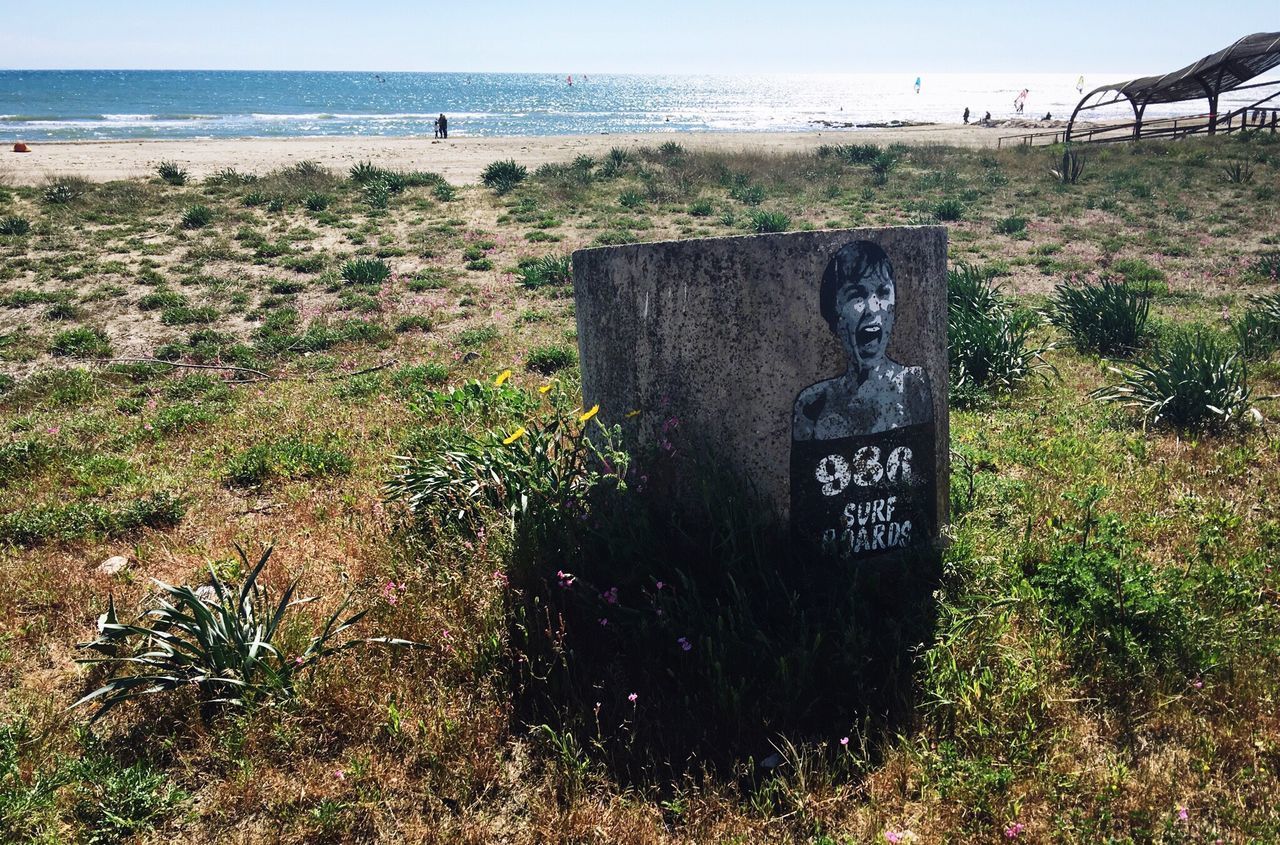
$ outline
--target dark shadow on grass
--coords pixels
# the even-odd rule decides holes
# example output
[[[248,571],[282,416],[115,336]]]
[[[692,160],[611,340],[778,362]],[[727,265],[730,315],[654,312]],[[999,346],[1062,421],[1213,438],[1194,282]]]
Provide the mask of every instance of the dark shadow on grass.
[[[646,476],[632,470],[627,486],[601,493],[583,513],[525,517],[517,527],[510,613],[515,720],[522,725],[544,725],[625,782],[660,785],[709,769],[727,772],[770,757],[780,742],[828,741],[834,753],[842,736],[859,735],[890,738],[908,727],[914,714],[913,659],[921,644],[932,641],[940,563],[937,553],[887,556],[869,562],[828,559],[801,549],[764,517],[768,512],[743,485],[713,469],[714,461],[699,461],[697,468],[649,462]],[[680,483],[677,472],[693,473],[694,483]]]

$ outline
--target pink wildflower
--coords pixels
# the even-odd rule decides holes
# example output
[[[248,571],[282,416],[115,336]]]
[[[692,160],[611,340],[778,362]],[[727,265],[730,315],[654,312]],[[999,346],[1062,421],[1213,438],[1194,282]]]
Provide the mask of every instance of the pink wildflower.
[[[691,642],[687,638],[682,636],[676,640],[683,651],[687,652],[691,651],[692,647]]]
[[[601,598],[608,604],[613,605],[617,604],[618,600],[618,589],[615,585],[601,594]]]
[[[1183,822],[1187,822],[1189,817],[1188,809],[1184,806],[1178,806],[1177,817],[1178,821]]]
[[[850,741],[848,736],[840,738],[840,745],[843,747],[847,747]]]
[[[1025,825],[1020,822],[1014,822],[1005,828],[1004,832],[1004,836],[1009,839],[1016,839],[1025,831]]]
[[[509,579],[504,573],[499,570],[495,570],[491,576],[494,581],[503,587],[509,586]]]
[[[638,699],[638,693],[633,692],[628,695],[628,701],[634,704]]]
[[[391,579],[382,587],[382,595],[389,605],[395,606],[398,602],[399,598],[398,593],[404,591],[407,585],[403,582],[398,584]]]
[[[334,771],[334,775],[336,779],[340,781],[344,781],[346,776],[344,771],[340,769]]]

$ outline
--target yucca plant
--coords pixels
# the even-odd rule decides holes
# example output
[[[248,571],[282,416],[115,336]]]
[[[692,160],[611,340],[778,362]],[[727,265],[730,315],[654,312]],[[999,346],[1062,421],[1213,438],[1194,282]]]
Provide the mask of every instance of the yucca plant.
[[[743,180],[732,185],[729,191],[729,197],[750,206],[760,205],[766,197],[766,193],[763,187],[751,184]]]
[[[382,179],[388,173],[385,169],[378,167],[367,161],[358,163],[350,168],[349,173],[350,180],[361,186],[370,182]]]
[[[890,174],[897,166],[899,162],[898,157],[888,150],[878,152],[869,163],[876,185],[883,185],[887,183]]]
[[[191,229],[195,229],[202,228],[212,222],[214,214],[211,208],[202,204],[196,204],[186,208],[182,216],[181,223],[182,228]]]
[[[954,400],[961,405],[976,400],[984,394],[1010,392],[1036,376],[1046,378],[1052,367],[1042,356],[1048,347],[1032,340],[1035,322],[1029,315],[1017,313],[1000,293],[988,274],[970,265],[958,265],[948,273],[948,348],[950,388]]]
[[[168,161],[164,161],[158,166],[156,172],[163,181],[174,186],[182,186],[186,184],[188,180],[188,172],[175,163]]]
[[[315,598],[295,598],[297,583],[295,579],[274,602],[258,580],[273,550],[268,546],[251,568],[244,549],[235,547],[248,575],[239,587],[224,583],[210,566],[211,594],[202,596],[202,590],[155,581],[163,596],[134,624],[121,624],[112,599],[99,621],[99,637],[78,647],[101,656],[79,659],[80,663],[106,666],[111,674],[104,685],[78,700],[73,707],[96,702],[95,721],[120,703],[142,696],[182,689],[195,689],[206,717],[221,705],[241,706],[291,697],[298,677],[325,657],[361,644],[410,645],[409,641],[385,638],[351,638],[349,630],[364,618],[367,609],[346,615],[353,597],[349,594],[296,654],[286,648],[282,626],[291,610]]]
[[[82,180],[71,178],[64,178],[52,182],[45,186],[41,194],[42,201],[55,205],[61,205],[71,203],[85,193],[86,187]]]
[[[936,203],[931,209],[934,217],[940,221],[957,221],[962,218],[966,210],[964,204],[959,199],[953,198],[945,198]]]
[[[1232,328],[1237,340],[1241,353],[1246,359],[1253,360],[1266,358],[1280,346],[1280,294],[1271,294],[1252,298],[1249,306],[1242,315],[1232,322]]]
[[[1050,312],[1051,320],[1070,334],[1078,349],[1109,355],[1124,354],[1140,347],[1149,334],[1147,327],[1150,310],[1150,295],[1147,289],[1111,280],[1105,280],[1098,284],[1074,285],[1064,283],[1056,286]]]
[[[791,224],[791,220],[785,213],[777,211],[771,211],[757,210],[751,214],[748,223],[749,229],[758,234],[786,232]]]
[[[1112,370],[1121,376],[1120,383],[1099,389],[1092,394],[1097,399],[1114,402],[1136,410],[1147,425],[1196,430],[1221,430],[1242,424],[1258,414],[1250,404],[1252,396],[1244,361],[1238,351],[1202,332],[1179,334],[1166,346],[1155,351],[1149,360],[1129,370]]]
[[[227,167],[217,171],[204,180],[205,184],[209,186],[220,186],[231,187],[256,183],[258,179],[257,174],[247,173],[242,173],[231,167]]]
[[[645,200],[644,196],[634,189],[626,189],[620,195],[618,201],[621,206],[630,209],[637,209],[641,207],[645,204]]]
[[[704,198],[700,198],[695,200],[689,205],[688,214],[694,217],[710,217],[714,212],[715,208],[710,200]]]
[[[948,309],[961,308],[978,311],[985,311],[1007,307],[1007,303],[1001,295],[990,274],[977,266],[959,262],[948,271],[947,295]]]
[[[881,149],[875,144],[850,144],[839,147],[840,155],[848,162],[854,164],[869,164],[875,161],[882,153]]]
[[[1048,347],[1033,342],[1034,323],[1003,308],[986,313],[959,308],[949,314],[948,345],[951,388],[961,404],[968,398],[984,393],[1003,393],[1013,391],[1034,376],[1045,378],[1052,367],[1042,356]]]
[[[26,218],[18,216],[14,216],[0,219],[0,235],[9,236],[19,236],[26,235],[30,230],[30,223]]]
[[[552,285],[568,285],[572,279],[572,264],[570,256],[550,254],[542,256],[526,263],[522,262],[518,269],[520,283],[525,287],[534,288]]]
[[[482,183],[500,195],[508,193],[527,177],[527,168],[512,160],[495,161],[488,165],[482,173]]]
[[[363,201],[372,209],[377,210],[386,209],[390,202],[391,193],[386,182],[381,180],[376,180],[364,184],[362,189]]]
[[[346,262],[341,269],[341,278],[349,284],[362,285],[378,285],[385,281],[390,275],[390,269],[387,264],[380,259],[353,259]]]
[[[1068,147],[1063,150],[1060,164],[1058,168],[1050,170],[1051,174],[1060,182],[1064,184],[1076,184],[1085,169],[1086,157],[1081,153]]]
[[[1254,173],[1251,164],[1246,160],[1234,160],[1222,166],[1223,173],[1228,182],[1235,184],[1246,184],[1252,181]]]
[[[1280,251],[1274,251],[1258,255],[1251,263],[1247,272],[1248,276],[1258,280],[1273,283],[1280,281]]]
[[[994,226],[996,233],[1013,236],[1025,234],[1028,220],[1025,216],[1015,215],[1000,219]]]

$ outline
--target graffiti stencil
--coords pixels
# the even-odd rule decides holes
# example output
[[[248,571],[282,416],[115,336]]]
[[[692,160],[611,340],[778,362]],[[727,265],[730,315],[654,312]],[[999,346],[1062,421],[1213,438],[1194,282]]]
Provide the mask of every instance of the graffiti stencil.
[[[859,240],[842,245],[832,256],[821,279],[818,309],[846,353],[845,372],[805,387],[795,399],[792,426],[791,471],[791,521],[798,539],[820,545],[826,553],[848,558],[867,557],[928,542],[936,525],[935,466],[935,437],[932,396],[928,376],[922,367],[905,365],[888,357],[898,292],[890,258],[878,244]]]

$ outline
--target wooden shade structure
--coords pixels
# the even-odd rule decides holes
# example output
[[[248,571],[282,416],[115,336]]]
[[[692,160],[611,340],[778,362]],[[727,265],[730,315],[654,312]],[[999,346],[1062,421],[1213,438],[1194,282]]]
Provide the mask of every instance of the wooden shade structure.
[[[1063,141],[1082,140],[1098,141],[1135,139],[1154,136],[1175,136],[1204,132],[1208,134],[1252,127],[1276,129],[1280,114],[1280,81],[1255,83],[1251,81],[1280,65],[1280,32],[1248,34],[1229,46],[1179,70],[1162,75],[1145,77],[1099,87],[1085,95],[1074,110],[1063,137]],[[1113,125],[1081,132],[1073,139],[1076,120],[1082,113],[1126,100],[1133,110],[1134,120],[1131,124]],[[1179,121],[1161,120],[1144,124],[1144,112],[1149,105],[1202,100],[1207,100],[1208,113]],[[1224,115],[1219,113],[1219,98],[1224,92],[1257,89],[1259,99]]]

